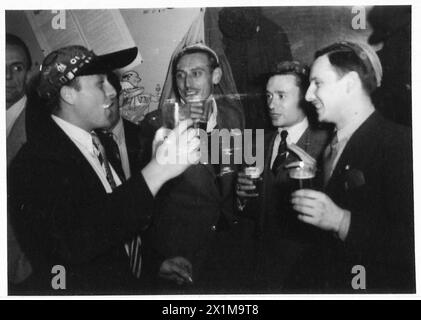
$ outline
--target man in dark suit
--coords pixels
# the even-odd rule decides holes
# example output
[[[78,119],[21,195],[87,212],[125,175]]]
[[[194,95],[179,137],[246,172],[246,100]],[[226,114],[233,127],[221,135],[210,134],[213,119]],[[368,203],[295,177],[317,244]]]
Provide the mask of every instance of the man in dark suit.
[[[295,209],[300,212],[299,219],[324,231],[328,239],[311,262],[314,266],[314,276],[321,280],[319,290],[325,292],[353,292],[357,293],[372,292],[390,293],[415,291],[412,169],[411,142],[411,135],[408,129],[389,122],[380,116],[372,103],[371,94],[381,84],[382,68],[377,55],[370,47],[364,44],[348,42],[340,42],[318,51],[311,70],[310,79],[311,83],[305,98],[314,104],[318,113],[319,120],[334,123],[336,131],[324,156],[325,191],[321,192],[308,189],[296,191],[291,199]]]
[[[309,228],[297,220],[296,215],[289,203],[289,199],[292,189],[292,181],[288,175],[287,165],[299,161],[303,161],[310,165],[315,166],[327,143],[328,134],[326,130],[318,128],[315,124],[311,123],[307,115],[309,106],[304,99],[304,95],[308,87],[308,67],[298,62],[280,62],[268,78],[266,87],[267,103],[272,123],[279,130],[265,134],[265,162],[263,172],[263,182],[258,194],[255,185],[243,171],[239,174],[237,184],[237,194],[239,198],[239,206],[242,214],[252,216],[256,219],[256,226],[257,236],[255,246],[255,254],[252,260],[255,265],[252,290],[266,292],[284,292],[288,289],[286,282],[294,269],[294,265],[304,250],[314,239],[315,227]]]
[[[27,80],[32,64],[30,53],[25,43],[18,37],[12,34],[6,34],[6,79],[6,117],[7,151],[7,168],[27,139],[26,120],[26,103],[27,99],[26,92],[26,86]],[[19,244],[16,239],[13,228],[8,223],[8,281],[11,286],[22,282],[32,273],[32,267],[22,251]]]
[[[142,245],[139,235],[150,223],[154,197],[163,184],[186,169],[190,163],[162,164],[159,159],[167,152],[177,152],[188,155],[193,164],[199,160],[198,148],[199,142],[193,131],[185,129],[192,121],[184,122],[170,134],[165,141],[156,148],[156,155],[142,171],[133,172],[131,178],[122,184],[115,170],[108,161],[103,147],[93,130],[110,126],[110,109],[117,103],[115,90],[108,80],[107,75],[112,69],[120,68],[133,61],[137,53],[137,47],[99,56],[81,46],[70,46],[53,51],[44,59],[35,90],[30,96],[38,99],[38,109],[48,110],[50,115],[44,118],[36,136],[23,147],[12,163],[8,183],[8,203],[11,213],[11,219],[23,248],[33,266],[33,273],[27,286],[26,294],[70,294],[133,293],[140,289],[137,281],[142,265],[141,255]],[[163,266],[175,270],[184,259],[178,258],[164,262]]]
[[[202,291],[210,293],[211,287],[219,287],[222,281],[218,282],[218,277],[223,277],[226,270],[221,264],[211,262],[224,248],[219,245],[226,231],[222,226],[232,226],[234,222],[233,210],[234,206],[233,190],[234,174],[220,175],[218,167],[211,164],[201,164],[191,167],[179,177],[171,181],[162,189],[157,198],[156,203],[157,214],[151,229],[150,239],[158,252],[165,257],[182,256],[191,261],[193,285],[189,288],[196,292]],[[175,56],[173,74],[177,89],[178,97],[181,101],[192,104],[191,116],[194,120],[200,117],[201,109],[196,107],[194,101],[206,99],[211,105],[211,111],[208,117],[206,130],[209,134],[214,129],[242,129],[244,121],[242,111],[226,97],[218,97],[214,95],[214,86],[218,84],[222,76],[222,70],[219,65],[219,58],[212,49],[202,44],[194,44],[184,48]],[[189,289],[180,286],[180,290]],[[179,281],[188,282],[187,278]],[[170,274],[163,277],[170,278]],[[214,270],[218,267],[223,270]]]

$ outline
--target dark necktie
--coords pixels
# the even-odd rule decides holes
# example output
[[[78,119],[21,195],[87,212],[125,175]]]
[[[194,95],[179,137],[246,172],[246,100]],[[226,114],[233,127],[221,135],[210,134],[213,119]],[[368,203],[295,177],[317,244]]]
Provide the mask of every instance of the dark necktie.
[[[287,141],[286,140],[288,135],[288,131],[286,130],[282,130],[280,134],[281,137],[281,141],[278,148],[278,152],[272,166],[272,172],[276,175],[278,172],[282,167],[288,155]]]
[[[124,247],[129,258],[130,268],[135,277],[138,278],[140,277],[142,263],[141,248],[141,238],[137,234],[130,242],[125,243]],[[107,155],[111,155],[113,152],[110,150],[106,151],[98,136],[94,131],[91,134],[98,159],[101,164],[105,170],[107,180],[113,190],[116,188],[116,184],[112,174]],[[120,163],[120,168],[122,173],[121,165],[118,147],[112,136],[107,138],[110,139],[114,142],[115,148],[117,148],[113,150],[118,152],[118,157],[115,153],[114,156]],[[121,181],[124,182],[125,181],[124,174],[123,172]],[[106,135],[104,133],[103,139]],[[111,145],[110,141],[107,142]]]
[[[115,170],[119,177],[123,183],[126,179],[124,171],[122,167],[121,157],[119,147],[117,143],[114,138],[114,134],[111,132],[105,131],[101,131],[97,133],[99,138],[103,145],[109,162]]]
[[[326,186],[332,174],[334,161],[338,153],[338,140],[337,133],[335,133],[330,143],[326,148],[324,154],[324,164],[323,168],[324,174],[324,185]]]

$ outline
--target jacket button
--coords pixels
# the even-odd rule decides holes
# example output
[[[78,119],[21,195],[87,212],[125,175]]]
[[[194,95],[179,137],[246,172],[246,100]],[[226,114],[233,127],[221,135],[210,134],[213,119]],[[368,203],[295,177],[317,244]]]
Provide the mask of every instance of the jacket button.
[[[212,225],[211,227],[211,231],[216,231],[216,225]]]

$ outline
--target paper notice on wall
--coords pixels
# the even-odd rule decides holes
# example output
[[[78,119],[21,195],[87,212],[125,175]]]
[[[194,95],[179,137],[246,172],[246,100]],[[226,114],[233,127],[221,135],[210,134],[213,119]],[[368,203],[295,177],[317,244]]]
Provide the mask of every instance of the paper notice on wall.
[[[136,46],[124,20],[118,9],[108,10],[48,10],[26,11],[26,14],[42,50],[45,56],[52,51],[59,48],[70,45],[82,45],[92,50],[99,55]],[[139,52],[136,60],[128,67],[132,68],[143,61]]]

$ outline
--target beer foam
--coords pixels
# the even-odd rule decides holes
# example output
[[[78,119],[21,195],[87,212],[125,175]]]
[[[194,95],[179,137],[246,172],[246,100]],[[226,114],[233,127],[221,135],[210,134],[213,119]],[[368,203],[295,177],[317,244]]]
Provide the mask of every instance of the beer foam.
[[[289,173],[290,178],[295,179],[311,179],[315,177],[315,173],[307,170],[290,170]]]
[[[255,179],[260,177],[261,171],[258,167],[246,167],[244,171],[246,175],[252,179]]]

